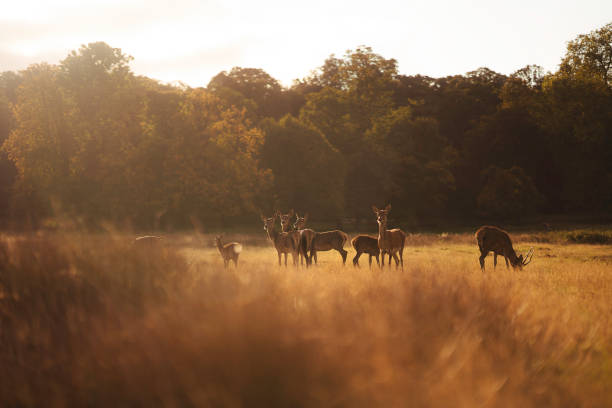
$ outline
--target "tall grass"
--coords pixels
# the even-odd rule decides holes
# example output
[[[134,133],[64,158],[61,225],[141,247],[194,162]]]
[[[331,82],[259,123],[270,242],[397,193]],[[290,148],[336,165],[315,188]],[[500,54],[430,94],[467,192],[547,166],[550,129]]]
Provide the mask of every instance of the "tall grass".
[[[475,245],[462,244],[468,237],[405,249],[405,270],[342,267],[338,254],[322,254],[318,268],[278,268],[274,249],[245,246],[238,269],[223,270],[221,256],[212,249],[198,249],[195,241],[184,238],[183,244],[136,249],[123,236],[52,235],[3,239],[0,248],[0,406],[457,406],[604,406],[612,404],[612,284],[610,264],[596,260],[610,251],[605,247],[551,246],[522,273],[502,268],[480,272]]]

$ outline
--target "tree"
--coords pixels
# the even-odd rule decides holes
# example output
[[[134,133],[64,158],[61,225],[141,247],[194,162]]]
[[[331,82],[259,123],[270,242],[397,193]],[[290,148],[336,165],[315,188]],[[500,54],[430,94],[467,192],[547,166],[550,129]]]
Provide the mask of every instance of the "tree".
[[[23,82],[17,92],[17,103],[14,108],[15,120],[15,127],[3,144],[3,149],[18,170],[18,183],[16,197],[19,201],[16,206],[24,217],[35,217],[50,212],[51,198],[61,199],[67,196],[71,183],[70,160],[75,148],[69,123],[65,114],[69,104],[59,85],[57,67],[46,64],[36,64],[21,72]]]
[[[288,99],[278,81],[272,77],[262,69],[234,67],[229,73],[224,71],[216,75],[208,84],[207,89],[240,108],[245,107],[254,114],[254,119],[258,121],[263,118],[270,117],[277,119],[287,113],[287,107],[285,103]]]
[[[344,191],[345,167],[344,159],[338,150],[334,148],[318,130],[289,115],[279,121],[267,120],[264,124],[266,138],[262,153],[262,166],[271,168],[274,174],[274,190],[278,198],[278,205],[283,208],[294,208],[301,212],[308,212],[315,218],[327,220],[341,216],[344,205]]]
[[[566,55],[561,62],[559,71],[561,75],[576,78],[590,78],[598,80],[604,83],[608,88],[612,88],[612,23],[609,23],[603,27],[588,34],[579,35],[576,39],[568,43]]]
[[[516,166],[509,169],[503,169],[496,166],[491,166],[483,172],[482,176],[483,182],[483,187],[477,199],[479,213],[488,217],[519,220],[521,217],[533,215],[541,204],[543,199],[530,178],[521,168]]]

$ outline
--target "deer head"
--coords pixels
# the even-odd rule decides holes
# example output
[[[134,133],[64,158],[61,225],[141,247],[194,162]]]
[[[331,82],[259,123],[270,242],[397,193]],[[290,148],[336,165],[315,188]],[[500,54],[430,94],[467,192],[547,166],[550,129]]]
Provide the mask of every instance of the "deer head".
[[[531,261],[533,256],[533,252],[534,248],[532,247],[524,257],[522,254],[518,257],[519,264],[515,266],[517,266],[520,270],[524,266],[528,265]]]
[[[376,206],[372,205],[372,209],[376,216],[377,216],[377,220],[378,224],[384,228],[387,224],[387,221],[388,215],[391,209],[391,204],[388,204],[383,210],[379,210]]]
[[[300,230],[305,229],[306,223],[308,219],[308,213],[306,213],[303,217],[299,217],[299,216],[296,212],[296,220],[294,224],[294,228],[297,230]]]
[[[274,223],[276,216],[278,212],[272,217],[268,218],[262,215],[260,215],[261,219],[264,224],[264,230],[267,232],[271,233],[274,229]]]
[[[284,214],[280,213],[280,211],[278,212],[277,213],[280,218],[281,226],[283,232],[287,232],[289,230],[291,218],[292,218],[294,214],[294,210],[292,209],[288,212],[290,213]]]

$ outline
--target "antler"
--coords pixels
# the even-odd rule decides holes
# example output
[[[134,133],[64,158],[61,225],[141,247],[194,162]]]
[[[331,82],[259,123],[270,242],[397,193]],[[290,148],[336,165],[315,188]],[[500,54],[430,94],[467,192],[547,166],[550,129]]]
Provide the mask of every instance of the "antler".
[[[525,266],[531,262],[533,255],[534,248],[532,246],[526,255],[523,261],[523,266]]]

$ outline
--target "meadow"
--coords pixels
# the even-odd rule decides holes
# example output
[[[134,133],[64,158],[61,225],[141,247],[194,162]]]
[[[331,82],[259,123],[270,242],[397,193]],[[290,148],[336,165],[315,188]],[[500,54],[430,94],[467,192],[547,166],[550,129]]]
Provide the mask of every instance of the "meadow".
[[[276,252],[263,233],[226,236],[245,245],[237,267],[225,268],[210,234],[166,234],[162,245],[137,249],[130,243],[135,235],[116,232],[97,234],[55,232],[0,236],[0,406],[213,406],[234,407],[257,406],[513,407],[612,406],[612,247],[604,230],[594,234],[582,231],[511,233],[518,253],[535,247],[534,261],[521,271],[506,268],[502,258],[494,271],[492,255],[486,258],[486,272],[480,270],[474,234],[408,234],[403,269],[368,267],[367,255],[361,256],[359,269],[350,265],[355,251],[350,249],[346,267],[336,252],[319,253],[319,264],[311,268],[278,267]]]

